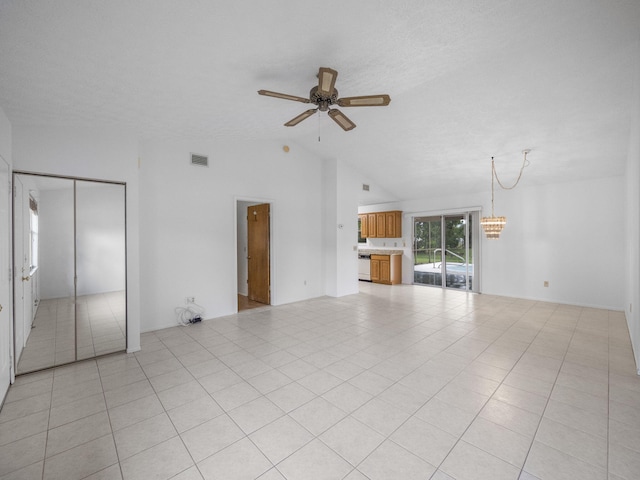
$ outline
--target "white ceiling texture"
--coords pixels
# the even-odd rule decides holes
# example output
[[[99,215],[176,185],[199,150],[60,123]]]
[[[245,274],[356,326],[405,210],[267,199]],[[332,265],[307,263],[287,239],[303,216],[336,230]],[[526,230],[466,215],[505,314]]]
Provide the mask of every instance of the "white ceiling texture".
[[[13,124],[125,128],[133,131],[142,139],[192,137],[216,139],[226,137],[270,139],[329,158],[334,156],[352,165],[389,192],[389,198],[408,199],[450,193],[453,188],[484,192],[489,188],[491,156],[495,156],[499,176],[507,183],[517,176],[524,148],[532,149],[524,176],[528,185],[623,174],[628,145],[634,81],[640,54],[640,0],[349,0],[252,0],[0,0],[0,104]],[[321,66],[339,71],[336,87],[342,97],[386,93],[393,99],[388,107],[341,108],[358,127],[345,133],[323,112],[290,129],[282,124],[310,107],[301,103],[257,95],[259,88],[306,97]]]

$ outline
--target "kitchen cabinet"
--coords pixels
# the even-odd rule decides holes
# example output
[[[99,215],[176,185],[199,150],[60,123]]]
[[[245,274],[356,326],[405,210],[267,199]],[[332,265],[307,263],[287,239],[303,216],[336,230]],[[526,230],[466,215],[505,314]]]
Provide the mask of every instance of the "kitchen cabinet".
[[[377,237],[377,222],[376,213],[369,213],[368,215],[367,213],[368,233],[367,238],[373,238]]]
[[[401,211],[388,211],[386,212],[374,212],[366,214],[360,214],[359,217],[361,224],[361,237],[366,238],[402,238],[402,226]]]
[[[392,211],[390,212],[385,212],[385,238],[398,238],[402,237],[401,228],[402,224],[401,219],[401,211]]]
[[[360,235],[362,238],[366,238],[369,236],[368,233],[368,219],[367,214],[361,214],[357,217],[359,217],[360,225]]]
[[[371,257],[370,273],[372,282],[392,285],[401,283],[401,265],[402,255],[398,254],[388,255],[384,255],[372,254]]]
[[[376,237],[381,238],[386,238],[386,234],[385,215],[384,213],[376,213]]]

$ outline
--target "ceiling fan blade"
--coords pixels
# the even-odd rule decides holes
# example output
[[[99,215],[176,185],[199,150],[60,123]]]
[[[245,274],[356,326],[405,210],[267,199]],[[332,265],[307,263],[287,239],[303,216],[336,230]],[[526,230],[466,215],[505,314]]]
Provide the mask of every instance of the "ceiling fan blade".
[[[342,98],[337,101],[338,105],[345,107],[368,106],[385,106],[389,104],[391,100],[389,95],[383,94],[381,95],[374,95],[364,96],[348,97]]]
[[[258,90],[258,94],[262,95],[289,100],[296,101],[303,103],[310,103],[310,100],[307,98],[275,92],[264,90]]]
[[[322,94],[326,96],[331,96],[333,93],[338,73],[337,71],[326,67],[320,67],[318,77],[319,81],[318,88],[318,93]]]
[[[356,124],[354,123],[340,111],[336,109],[331,109],[328,113],[329,117],[331,117],[344,131],[349,131],[355,128]]]
[[[283,125],[290,127],[294,126],[298,124],[315,113],[316,113],[317,109],[310,109],[297,116],[288,122]]]

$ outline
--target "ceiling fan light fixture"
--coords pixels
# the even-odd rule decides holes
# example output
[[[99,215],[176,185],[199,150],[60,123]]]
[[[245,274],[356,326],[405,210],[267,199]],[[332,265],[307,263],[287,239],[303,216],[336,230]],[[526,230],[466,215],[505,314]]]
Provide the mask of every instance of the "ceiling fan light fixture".
[[[346,131],[350,131],[356,127],[355,123],[354,123],[340,111],[336,109],[331,109],[328,113],[329,117],[330,117],[342,128]]]
[[[318,77],[319,78],[318,91],[323,94],[329,96],[333,93],[337,77],[337,71],[326,67],[320,67]]]
[[[301,122],[315,113],[316,113],[317,109],[309,109],[292,119],[283,125],[290,127],[294,126]]]

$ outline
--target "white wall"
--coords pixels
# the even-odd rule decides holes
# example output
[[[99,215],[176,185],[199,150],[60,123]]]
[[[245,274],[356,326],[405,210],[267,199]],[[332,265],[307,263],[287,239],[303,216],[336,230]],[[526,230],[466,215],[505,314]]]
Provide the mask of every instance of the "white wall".
[[[359,289],[358,278],[358,267],[357,252],[358,238],[357,219],[359,194],[362,190],[360,175],[344,162],[340,161],[338,165],[337,190],[337,231],[334,224],[334,230],[337,234],[337,249],[336,253],[337,263],[337,292],[339,296],[358,293]]]
[[[13,129],[14,153],[13,151],[14,169],[18,170],[123,182],[127,182],[127,304],[128,351],[139,351],[141,318],[140,303],[139,233],[138,154],[138,142],[135,136],[128,132],[108,128],[94,129],[39,127],[28,127],[20,126]]]
[[[193,296],[198,304],[205,308],[204,317],[209,319],[237,312],[237,272],[236,209],[237,199],[260,199],[271,204],[272,278],[272,304],[278,305],[324,295],[322,279],[322,204],[321,161],[299,152],[294,144],[286,154],[278,142],[226,138],[213,140],[146,141],[141,143],[140,209],[141,253],[141,292],[143,307],[143,331],[152,330],[176,324],[174,308],[183,305],[185,296]],[[208,155],[210,167],[190,166],[190,152]]]
[[[74,208],[75,210],[75,264],[78,280],[77,291],[78,295],[84,295],[124,290],[125,286],[125,199],[124,186],[95,183],[89,188],[85,182],[78,182],[75,208],[74,206],[73,180],[59,180],[67,184],[66,188],[39,191],[39,221],[40,267],[38,271],[41,299],[47,299],[73,296],[74,288]],[[30,177],[21,176],[25,181]]]
[[[323,160],[322,180],[323,184],[322,220],[323,230],[323,274],[324,288],[326,295],[338,297],[337,269],[338,265],[337,260],[337,236],[336,232],[338,220],[337,209],[337,204],[338,196],[337,192],[338,166],[338,160],[334,158]]]
[[[323,161],[323,194],[324,254],[324,278],[326,295],[338,297],[358,293],[357,246],[357,229],[358,195],[361,188],[361,179],[352,168],[344,162],[338,159],[332,159]]]
[[[624,307],[635,357],[638,372],[640,376],[640,60],[637,59],[634,97],[632,101],[635,108],[632,110],[634,114],[631,120],[630,138],[626,172],[626,233],[627,247],[625,259],[626,271],[625,277],[626,283]]]
[[[507,216],[507,224],[499,239],[489,241],[481,234],[482,270],[481,277],[482,293],[570,304],[622,310],[626,259],[624,177],[611,177],[601,179],[540,186],[527,186],[522,183],[513,191],[496,191],[495,214]],[[407,239],[404,257],[411,259],[411,213],[447,211],[483,206],[484,216],[490,211],[490,191],[482,194],[459,194],[455,196],[408,201],[367,207],[370,211],[397,209],[403,210],[403,239]],[[403,282],[412,283],[411,263],[403,262]],[[545,280],[549,281],[549,288],[542,287]]]
[[[12,126],[8,118],[0,106],[0,154],[9,165],[11,165],[12,159]]]

